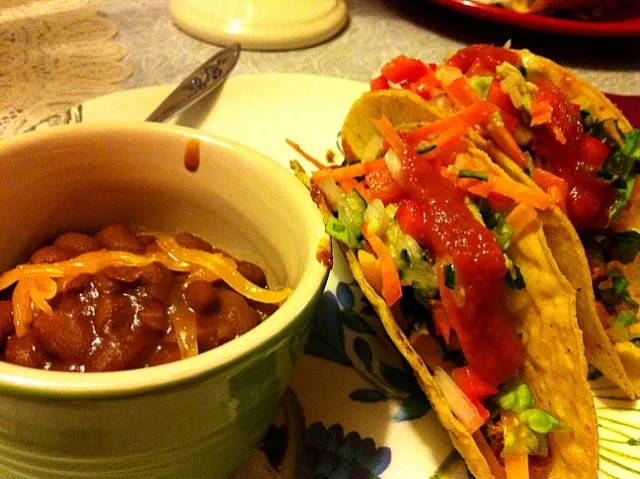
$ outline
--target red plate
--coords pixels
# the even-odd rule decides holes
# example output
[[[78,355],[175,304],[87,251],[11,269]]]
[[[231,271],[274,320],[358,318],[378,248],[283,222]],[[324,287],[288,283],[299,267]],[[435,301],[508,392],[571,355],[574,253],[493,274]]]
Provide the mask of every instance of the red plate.
[[[500,7],[479,4],[469,0],[430,0],[435,3],[464,14],[490,21],[538,31],[542,31],[560,34],[573,35],[589,37],[621,37],[640,36],[640,2],[635,1],[622,11],[605,20],[591,21],[583,21],[557,18],[535,14],[523,14]]]

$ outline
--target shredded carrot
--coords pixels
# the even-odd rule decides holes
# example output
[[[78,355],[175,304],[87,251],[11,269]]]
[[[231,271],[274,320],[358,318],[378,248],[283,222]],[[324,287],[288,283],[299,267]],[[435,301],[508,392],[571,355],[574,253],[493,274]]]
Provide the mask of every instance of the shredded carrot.
[[[346,166],[335,168],[327,168],[315,172],[312,176],[312,181],[315,183],[320,183],[325,180],[332,179],[339,182],[365,175],[386,166],[383,157],[369,162],[365,162],[357,163]]]
[[[470,127],[478,124],[492,113],[496,111],[496,107],[487,102],[479,101],[474,103],[470,106],[453,115],[444,118],[421,126],[406,135],[407,141],[412,144],[416,144],[422,141],[428,140],[431,135],[440,134],[453,127],[462,123]]]
[[[323,164],[307,153],[301,148],[299,144],[292,141],[293,140],[285,139],[286,143],[294,149],[294,150],[319,169],[319,170],[328,168]]]
[[[498,121],[494,118],[489,118],[487,126],[487,131],[489,135],[502,151],[518,165],[522,168],[526,168],[527,164],[527,160],[522,151],[512,136],[502,122]]]
[[[536,211],[532,208],[524,204],[519,204],[506,216],[505,221],[513,227],[512,241],[515,241],[522,233],[537,217]]]
[[[499,462],[490,446],[488,444],[480,429],[473,434],[473,438],[481,453],[485,459],[495,479],[507,479],[507,477],[504,469]]]
[[[390,252],[382,240],[376,235],[368,231],[366,222],[363,222],[361,228],[363,235],[375,253],[380,263],[380,267],[382,278],[382,295],[388,305],[391,306],[397,302],[402,296],[402,291],[398,271]]]
[[[419,157],[425,160],[433,160],[448,151],[466,134],[469,128],[466,124],[460,123],[447,130],[431,143],[436,147],[427,153]]]
[[[358,250],[358,260],[364,276],[366,280],[378,294],[382,294],[382,277],[379,260],[372,254],[365,250]]]
[[[519,454],[509,454],[504,456],[505,465],[506,479],[529,479],[529,464],[528,455],[524,453]]]
[[[360,194],[367,204],[370,203],[373,198],[366,186],[366,185],[361,182],[359,182],[352,178],[347,178],[340,181],[339,184],[345,193],[348,193],[354,189]]]
[[[339,186],[342,188],[345,193],[349,193],[351,191],[356,188],[356,186],[358,183],[355,179],[351,178],[345,178],[339,182]]]
[[[569,189],[568,183],[562,178],[540,168],[536,168],[533,173],[532,178],[537,185],[548,192],[555,202],[559,206],[564,210],[566,210],[566,201]]]
[[[401,159],[406,159],[409,154],[410,148],[397,132],[391,122],[383,115],[379,120],[373,120],[373,123],[390,147],[394,149],[398,155],[400,155]]]
[[[459,77],[448,85],[444,86],[444,89],[446,93],[458,107],[466,107],[482,100],[468,83],[465,77]]]
[[[546,209],[553,204],[553,199],[546,193],[536,188],[521,184],[508,177],[502,177],[490,174],[488,182],[491,187],[492,192],[511,198],[518,203],[530,206],[542,210]]]

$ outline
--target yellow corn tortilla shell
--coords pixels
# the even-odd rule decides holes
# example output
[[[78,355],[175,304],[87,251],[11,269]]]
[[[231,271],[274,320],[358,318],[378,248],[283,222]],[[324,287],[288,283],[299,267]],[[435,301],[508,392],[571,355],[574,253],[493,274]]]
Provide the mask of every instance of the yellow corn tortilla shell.
[[[608,337],[598,315],[587,257],[579,237],[572,224],[561,209],[554,206],[540,214],[548,244],[560,269],[577,292],[577,308],[578,324],[583,332],[587,360],[613,382],[632,399],[640,396],[640,349],[629,343],[613,344]],[[565,92],[570,100],[589,109],[594,117],[600,120],[615,119],[622,132],[632,130],[630,123],[603,93],[568,70],[547,59],[537,56],[526,50],[520,50],[529,81],[550,80]],[[533,187],[538,187],[508,156],[504,154],[491,142],[478,140],[477,144],[514,179]],[[614,229],[640,231],[640,203],[629,203],[616,219]],[[640,301],[640,267],[635,263],[620,267],[635,289],[630,289],[630,294],[636,301]]]
[[[451,113],[447,110],[423,99],[418,95],[410,91],[393,89],[394,90],[382,90],[364,93],[352,106],[343,124],[342,131],[342,142],[347,160],[352,161],[363,158],[367,147],[372,138],[380,135],[371,120],[386,116],[394,126],[402,124],[416,124],[434,121]]]

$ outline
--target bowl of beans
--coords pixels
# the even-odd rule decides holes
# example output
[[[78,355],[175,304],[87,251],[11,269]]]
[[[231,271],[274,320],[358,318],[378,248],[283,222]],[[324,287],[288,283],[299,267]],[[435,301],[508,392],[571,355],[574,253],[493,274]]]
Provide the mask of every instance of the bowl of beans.
[[[80,477],[211,478],[228,476],[260,444],[305,344],[313,308],[326,284],[331,252],[322,220],[306,189],[284,168],[247,147],[180,127],[150,124],[106,123],[58,127],[26,134],[5,142],[0,157],[3,172],[0,189],[2,231],[0,245],[0,477]]]

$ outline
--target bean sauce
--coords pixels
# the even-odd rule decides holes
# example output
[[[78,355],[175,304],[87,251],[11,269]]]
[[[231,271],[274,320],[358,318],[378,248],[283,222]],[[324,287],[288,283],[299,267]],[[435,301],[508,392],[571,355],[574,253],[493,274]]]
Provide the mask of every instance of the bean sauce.
[[[35,308],[28,330],[18,336],[14,322],[12,300],[0,300],[0,359],[14,364],[41,369],[87,372],[124,370],[158,365],[182,359],[182,355],[171,318],[171,311],[175,311],[175,291],[179,291],[181,301],[196,318],[198,353],[215,348],[251,330],[275,311],[278,306],[247,299],[221,281],[193,280],[187,283],[187,273],[171,270],[158,261],[143,266],[110,266],[91,274],[79,274],[68,281],[57,279],[57,293],[49,300],[50,312]],[[73,232],[62,234],[53,243],[34,252],[28,263],[37,264],[62,262],[87,253],[103,250],[133,253],[137,255],[152,254],[161,250],[152,235],[135,234],[122,225],[110,225],[93,236]],[[188,233],[181,233],[174,238],[180,247],[230,256],[214,247],[203,239]],[[260,266],[244,261],[236,261],[237,271],[250,281],[266,289],[266,276]]]

